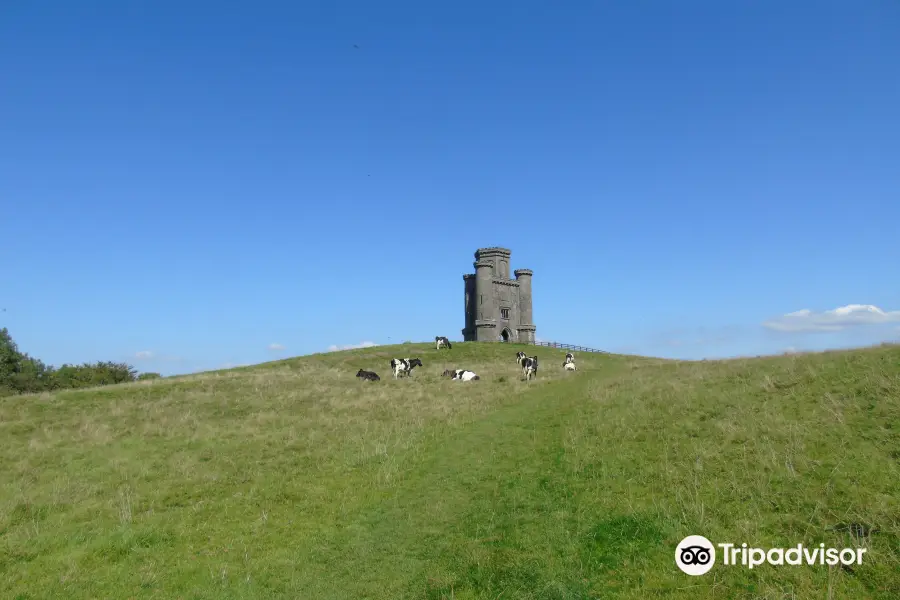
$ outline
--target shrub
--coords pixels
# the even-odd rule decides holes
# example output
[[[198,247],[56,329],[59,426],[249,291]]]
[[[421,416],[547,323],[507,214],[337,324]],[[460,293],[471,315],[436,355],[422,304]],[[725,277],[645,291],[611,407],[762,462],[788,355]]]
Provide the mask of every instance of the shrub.
[[[40,360],[20,351],[5,327],[0,332],[0,396],[27,393],[35,393],[60,389],[89,387],[135,381],[138,374],[133,367],[125,363],[108,362],[86,363],[79,365],[64,364],[59,369],[46,365]],[[151,373],[146,378],[159,377],[159,374]]]

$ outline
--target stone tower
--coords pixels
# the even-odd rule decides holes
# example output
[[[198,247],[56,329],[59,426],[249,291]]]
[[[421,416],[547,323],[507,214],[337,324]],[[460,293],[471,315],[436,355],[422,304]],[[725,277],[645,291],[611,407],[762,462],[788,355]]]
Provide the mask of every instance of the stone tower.
[[[464,341],[504,341],[525,343],[534,341],[536,328],[532,320],[532,270],[520,269],[514,271],[515,280],[510,278],[510,249],[493,247],[478,249],[475,253],[475,274],[464,274],[465,292],[465,327],[462,331]]]

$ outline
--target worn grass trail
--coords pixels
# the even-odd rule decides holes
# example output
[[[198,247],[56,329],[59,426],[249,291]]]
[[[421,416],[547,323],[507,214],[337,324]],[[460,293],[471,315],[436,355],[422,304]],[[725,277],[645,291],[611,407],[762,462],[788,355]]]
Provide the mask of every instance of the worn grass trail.
[[[514,361],[515,345],[458,344],[451,353],[422,344],[317,355],[227,372],[50,396],[12,398],[0,405],[0,447],[7,468],[0,472],[0,584],[12,597],[335,598],[843,598],[898,598],[900,591],[900,352],[895,348],[721,362],[682,363],[621,356],[580,355],[577,374],[561,370],[563,352],[530,347],[543,360],[538,380],[524,383]],[[689,578],[674,565],[674,548],[685,535],[764,546],[858,545],[840,525],[852,522],[869,523],[877,532],[858,543],[868,548],[867,563],[853,568],[763,566],[753,570],[717,566],[705,577]],[[425,366],[410,380],[392,381],[385,366],[392,356],[421,356]],[[450,382],[439,378],[444,368],[472,368],[484,377],[480,382]],[[379,371],[384,380],[375,384],[354,379],[357,368]]]
[[[547,538],[536,548],[527,548],[527,555],[503,559],[503,546],[522,542],[516,535],[517,521],[541,519],[559,510],[557,494],[551,489],[558,457],[547,449],[564,443],[562,426],[570,415],[571,399],[583,397],[586,379],[556,383],[552,392],[537,388],[522,394],[517,404],[506,405],[480,420],[455,429],[416,449],[417,455],[399,483],[383,489],[373,501],[359,509],[335,541],[335,554],[350,574],[356,565],[367,562],[376,578],[357,578],[351,597],[439,597],[459,594],[469,586],[473,591],[514,594],[508,597],[524,597],[540,590],[527,589],[541,580],[541,573],[532,559],[547,555]],[[320,579],[322,596],[347,590],[345,577]],[[536,570],[521,579],[522,571]]]

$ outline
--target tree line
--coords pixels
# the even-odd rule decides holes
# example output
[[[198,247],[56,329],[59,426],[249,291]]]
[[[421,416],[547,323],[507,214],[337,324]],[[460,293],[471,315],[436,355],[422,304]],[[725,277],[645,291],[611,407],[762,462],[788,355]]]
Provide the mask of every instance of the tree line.
[[[160,373],[140,373],[133,367],[125,363],[107,362],[86,363],[79,365],[65,364],[58,368],[45,364],[40,360],[20,351],[6,328],[1,328],[0,333],[0,397],[18,394],[90,387],[159,378]]]

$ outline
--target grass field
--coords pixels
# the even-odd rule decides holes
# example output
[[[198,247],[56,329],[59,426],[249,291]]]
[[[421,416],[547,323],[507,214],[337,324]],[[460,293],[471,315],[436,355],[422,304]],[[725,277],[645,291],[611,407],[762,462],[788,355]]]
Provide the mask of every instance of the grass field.
[[[0,400],[0,590],[5,598],[381,598],[686,598],[900,598],[900,347],[727,361],[683,362],[600,354],[578,354],[578,373],[562,370],[563,351],[501,344],[458,343],[450,352],[425,344],[379,347],[309,356],[240,369],[80,391],[6,398]],[[685,575],[674,565],[675,546],[688,534],[763,547],[826,546],[868,548],[863,564],[851,568],[816,566],[715,567],[701,578]],[[513,355],[519,348],[543,358],[537,380],[523,383]],[[392,356],[422,358],[411,379],[393,381],[387,364]],[[455,383],[439,378],[445,368],[473,368],[483,380]],[[378,371],[381,382],[363,382],[353,376],[359,368]],[[848,523],[861,523],[875,530],[860,540],[847,530]]]

